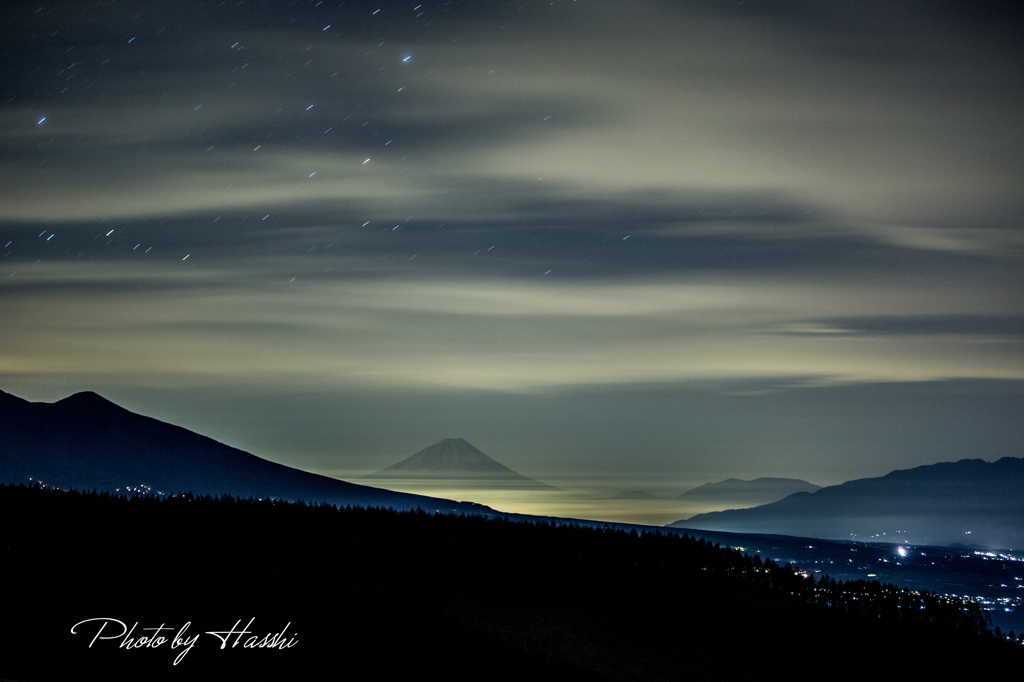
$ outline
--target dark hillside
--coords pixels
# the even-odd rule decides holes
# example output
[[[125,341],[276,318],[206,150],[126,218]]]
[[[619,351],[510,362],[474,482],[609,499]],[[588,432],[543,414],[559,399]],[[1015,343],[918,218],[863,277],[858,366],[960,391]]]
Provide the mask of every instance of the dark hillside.
[[[745,679],[766,674],[827,674],[831,680],[867,674],[889,655],[914,650],[916,671],[970,669],[980,660],[1021,663],[1022,655],[1010,645],[977,635],[977,614],[950,614],[937,604],[922,613],[916,603],[901,613],[894,599],[877,612],[822,607],[812,582],[784,569],[684,536],[418,513],[203,498],[128,498],[0,486],[0,558],[5,586],[0,677],[21,680],[71,679],[101,672],[104,679],[394,679],[440,675],[442,679]],[[171,637],[186,623],[199,638],[176,667],[171,643],[153,648],[121,649],[122,638],[89,642],[99,629],[94,622],[71,635],[75,623],[101,617],[149,628],[167,627]],[[221,646],[216,632],[245,627],[252,618],[254,635],[280,633],[297,644],[286,650]],[[829,585],[831,599],[839,600],[840,587]],[[948,621],[943,629],[921,620]],[[112,624],[103,635],[120,634]]]
[[[140,491],[170,494],[190,491],[199,494],[276,499],[345,505],[376,506],[461,513],[491,513],[482,506],[378,489],[322,476],[272,462],[179,427],[129,411],[92,392],[77,393],[55,403],[32,403],[0,391],[0,483],[42,482],[49,487],[115,492]]]

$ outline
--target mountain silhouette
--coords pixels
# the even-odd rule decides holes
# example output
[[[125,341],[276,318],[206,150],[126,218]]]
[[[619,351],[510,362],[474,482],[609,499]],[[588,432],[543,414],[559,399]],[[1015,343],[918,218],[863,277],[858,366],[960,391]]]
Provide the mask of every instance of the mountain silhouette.
[[[50,487],[128,493],[173,494],[189,492],[198,495],[229,495],[242,498],[265,498],[343,505],[467,513],[491,512],[481,505],[382,490],[322,476],[275,463],[171,424],[131,412],[92,392],[77,393],[55,403],[30,402],[0,391],[0,482],[19,484],[40,483]]]
[[[813,493],[796,493],[776,502],[756,507],[701,514],[669,524],[674,527],[749,533],[765,533],[829,539],[850,539],[940,545],[965,545],[1024,550],[1024,458],[1007,457],[991,463],[978,459],[968,459],[894,471],[882,477],[859,479],[821,489]]]
[[[814,492],[822,487],[800,479],[762,477],[752,480],[743,480],[732,478],[717,482],[707,483],[678,495],[682,499],[721,509],[751,507],[766,504],[780,500],[796,492]]]
[[[395,464],[363,477],[369,479],[422,479],[477,484],[488,487],[538,488],[554,489],[518,473],[491,458],[462,438],[446,438]]]

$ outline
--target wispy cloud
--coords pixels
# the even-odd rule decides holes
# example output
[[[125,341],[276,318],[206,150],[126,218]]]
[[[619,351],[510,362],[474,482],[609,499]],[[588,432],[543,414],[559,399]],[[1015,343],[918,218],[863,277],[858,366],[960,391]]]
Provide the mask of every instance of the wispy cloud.
[[[153,386],[232,391],[282,401],[299,393],[381,395],[406,408],[389,429],[401,431],[421,414],[459,421],[430,407],[437,396],[519,396],[472,413],[491,425],[537,418],[534,400],[557,394],[579,402],[550,412],[573,417],[565,441],[614,427],[652,437],[666,460],[683,439],[668,417],[636,426],[606,405],[589,421],[584,406],[596,392],[650,405],[673,391],[705,391],[720,398],[822,392],[834,413],[863,409],[851,397],[900,382],[947,387],[1014,385],[1024,377],[1020,330],[1024,287],[1024,136],[1019,11],[982,2],[952,10],[902,2],[675,3],[650,1],[629,5],[611,2],[427,5],[418,13],[386,2],[375,15],[361,3],[272,6],[170,2],[13,6],[2,30],[0,131],[0,375],[28,388],[91,384],[145,393]],[[963,399],[965,434],[992,428]],[[787,436],[772,432],[770,451],[783,458]],[[922,404],[909,389],[898,395],[909,413]],[[985,398],[1003,406],[1017,404],[997,391]],[[700,399],[670,399],[692,410]],[[723,446],[713,456],[742,458]],[[843,450],[842,458],[878,456]]]

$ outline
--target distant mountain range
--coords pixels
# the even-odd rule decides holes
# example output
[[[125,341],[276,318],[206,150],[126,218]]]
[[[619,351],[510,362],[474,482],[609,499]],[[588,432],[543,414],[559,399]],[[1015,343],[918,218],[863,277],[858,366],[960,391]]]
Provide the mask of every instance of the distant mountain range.
[[[823,488],[813,493],[796,493],[776,502],[748,509],[739,509],[703,514],[669,524],[673,527],[745,533],[764,533],[828,539],[848,539],[900,542],[916,544],[983,546],[993,548],[1024,549],[1024,458],[1006,458],[990,463],[976,458],[894,471],[883,477],[861,479]]]
[[[472,514],[492,512],[485,506],[388,491],[346,482],[278,464],[173,425],[130,412],[92,392],[78,393],[55,403],[34,403],[0,391],[0,483],[41,483],[51,487],[115,492],[184,493],[275,499],[408,510],[413,509]]]
[[[719,482],[707,483],[680,494],[679,498],[704,505],[724,509],[752,507],[778,501],[796,492],[814,492],[822,487],[800,479],[762,477],[751,480],[743,480],[732,478]]]
[[[79,393],[54,403],[32,403],[0,391],[0,483],[41,483],[49,487],[129,493],[219,495],[359,506],[469,514],[498,514],[488,507],[358,485],[280,465],[176,426],[128,411],[92,392]],[[851,539],[942,545],[959,544],[1024,550],[1024,458],[1004,458],[992,464],[978,459],[924,466],[791,495],[771,504],[699,515],[670,524],[681,528],[847,540]],[[446,439],[375,475],[378,479],[399,478],[497,483],[510,488],[546,488],[494,461],[462,439]],[[691,499],[706,488],[721,493],[751,482],[722,481],[684,494]],[[760,478],[762,489],[777,486]]]
[[[529,478],[518,473],[493,459],[462,438],[446,438],[393,465],[363,477],[365,479],[411,479],[479,485],[483,487],[494,487],[524,489],[553,489],[552,487]]]

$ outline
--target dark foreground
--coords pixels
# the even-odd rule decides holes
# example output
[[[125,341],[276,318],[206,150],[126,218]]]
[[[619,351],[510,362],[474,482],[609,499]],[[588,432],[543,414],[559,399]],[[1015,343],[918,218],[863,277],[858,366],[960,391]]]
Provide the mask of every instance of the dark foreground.
[[[688,537],[413,513],[226,500],[127,498],[0,486],[0,543],[4,609],[0,637],[0,678],[17,680],[102,679],[397,679],[403,677],[460,680],[734,679],[765,676],[812,674],[840,680],[878,674],[885,660],[912,660],[914,674],[975,672],[980,665],[1024,663],[1022,649],[988,636],[981,616],[932,599],[873,584],[815,582],[776,566]]]

